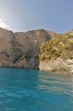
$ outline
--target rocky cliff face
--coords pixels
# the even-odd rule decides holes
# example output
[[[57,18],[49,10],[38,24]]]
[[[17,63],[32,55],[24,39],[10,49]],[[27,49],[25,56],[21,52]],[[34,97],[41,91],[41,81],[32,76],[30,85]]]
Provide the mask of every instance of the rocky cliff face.
[[[71,31],[65,34],[61,34],[56,36],[57,37],[53,39],[48,42],[47,42],[43,45],[41,47],[39,57],[39,68],[40,70],[44,70],[53,71],[61,73],[73,73],[73,36],[72,29]]]
[[[63,34],[59,34],[52,32],[47,31],[42,29],[40,30],[36,30],[25,32],[14,33],[11,31],[10,31],[0,28],[0,66],[5,67],[10,67],[27,68],[31,68],[43,70],[53,71],[58,72],[68,73],[73,73],[73,30],[72,30],[67,33]]]
[[[42,29],[40,30],[29,31],[25,33],[25,32],[14,33],[11,31],[10,31],[0,28],[0,66],[12,67],[27,68],[37,68],[39,67],[39,63],[38,56],[40,51],[40,47],[43,42],[49,41],[52,37],[48,32]]]

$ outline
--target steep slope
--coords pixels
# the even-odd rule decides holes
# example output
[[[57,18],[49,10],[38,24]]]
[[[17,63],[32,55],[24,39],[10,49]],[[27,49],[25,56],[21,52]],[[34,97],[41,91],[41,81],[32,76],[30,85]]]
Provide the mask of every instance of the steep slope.
[[[48,31],[49,35],[53,38],[52,39],[56,38],[58,34],[54,32],[50,31]]]
[[[14,36],[13,32],[0,28],[0,64],[3,66],[4,65],[8,66],[6,65],[10,65],[12,60],[10,60],[10,57],[15,54],[13,53],[14,41]]]
[[[49,41],[51,42],[46,42],[45,44],[41,46],[39,57],[39,65],[40,63],[39,68],[41,70],[46,70],[60,72],[65,72],[69,73],[67,72],[73,73],[73,36],[72,31],[67,32],[69,33],[57,35],[57,37],[55,39],[51,40]]]
[[[52,38],[51,37],[48,32],[42,29],[41,30],[37,30],[29,31],[25,33],[24,32],[14,33],[11,31],[10,31],[0,28],[0,65],[3,66],[13,67],[32,68],[38,68],[39,63],[38,58],[39,53],[41,44],[44,42],[48,41]]]
[[[0,28],[0,66],[5,67],[10,67],[27,68],[31,68],[43,70],[53,71],[58,72],[68,73],[73,73],[73,30],[69,31],[68,33],[62,34],[58,34],[54,32],[50,32],[42,29],[38,30],[29,31],[27,32],[18,32],[14,33],[5,29]]]

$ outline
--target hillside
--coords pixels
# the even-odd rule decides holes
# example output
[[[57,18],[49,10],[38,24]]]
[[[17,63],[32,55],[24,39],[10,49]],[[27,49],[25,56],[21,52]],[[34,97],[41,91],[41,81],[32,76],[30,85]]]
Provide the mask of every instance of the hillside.
[[[46,70],[60,72],[68,72],[66,73],[70,72],[73,73],[73,32],[72,30],[67,33],[63,34],[58,34],[55,39],[48,41],[50,42],[46,42],[44,45],[43,43],[40,49],[39,59],[40,63],[39,68],[42,70]]]
[[[3,67],[11,67],[26,68],[30,68],[44,70],[59,72],[68,73],[73,73],[73,30],[70,31],[64,34],[58,34],[54,32],[44,30],[44,29],[28,31],[29,32],[18,32],[14,33],[11,31],[1,28],[0,29],[0,66]]]

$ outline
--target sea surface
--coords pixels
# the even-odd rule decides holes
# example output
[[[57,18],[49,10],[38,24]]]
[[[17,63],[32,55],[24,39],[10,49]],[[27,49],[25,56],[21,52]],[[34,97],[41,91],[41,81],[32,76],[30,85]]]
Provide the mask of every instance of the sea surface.
[[[7,68],[0,68],[0,111],[73,111],[73,75],[67,74],[68,75],[59,74],[48,72],[36,70],[31,70]]]

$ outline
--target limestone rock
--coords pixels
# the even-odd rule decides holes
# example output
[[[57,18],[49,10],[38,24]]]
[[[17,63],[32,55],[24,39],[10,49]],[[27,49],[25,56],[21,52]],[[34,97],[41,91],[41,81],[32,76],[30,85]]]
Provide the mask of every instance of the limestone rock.
[[[11,67],[30,68],[36,68],[40,67],[37,65],[39,64],[38,61],[38,57],[40,49],[41,44],[44,42],[48,41],[52,38],[47,31],[42,29],[40,30],[36,30],[25,32],[18,32],[14,33],[11,31],[1,28],[0,29],[0,66]]]

